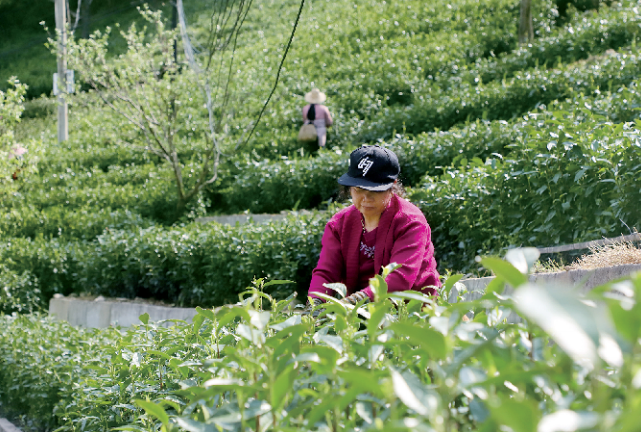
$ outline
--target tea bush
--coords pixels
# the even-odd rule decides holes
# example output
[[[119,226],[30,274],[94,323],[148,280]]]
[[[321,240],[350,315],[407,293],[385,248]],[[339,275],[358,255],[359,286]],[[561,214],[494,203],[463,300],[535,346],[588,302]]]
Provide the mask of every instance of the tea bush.
[[[75,257],[84,253],[84,247],[85,243],[77,241],[70,241],[63,239],[45,239],[39,236],[34,239],[18,237],[19,238],[3,237],[0,247],[0,261],[3,265],[3,275],[6,270],[9,278],[13,274],[21,275],[34,281],[38,281],[40,289],[38,303],[44,306],[48,306],[48,301],[55,293],[70,294],[74,287],[73,282],[76,278],[75,271]]]
[[[260,279],[242,295],[242,302],[213,310],[199,309],[193,324],[179,323],[170,328],[148,322],[148,315],[141,316],[141,324],[130,329],[80,330],[38,315],[0,315],[0,399],[3,409],[31,424],[61,431],[104,430],[176,431],[180,430],[281,431],[393,430],[398,431],[466,431],[510,429],[516,432],[563,430],[569,419],[593,430],[634,430],[639,420],[637,385],[639,360],[635,347],[641,330],[638,320],[641,279],[639,275],[614,285],[605,285],[584,296],[569,287],[529,285],[525,272],[536,256],[526,249],[511,251],[511,263],[488,257],[480,262],[499,276],[479,300],[447,303],[455,276],[446,283],[437,301],[415,292],[389,294],[381,276],[373,281],[378,302],[353,309],[331,300],[316,319],[294,313],[291,298],[278,301],[263,292],[271,285]],[[516,288],[512,294],[500,294],[506,282]],[[395,299],[400,305],[396,310],[388,298]],[[609,292],[615,285],[622,295]],[[516,313],[527,320],[514,319]]]
[[[127,210],[115,210],[92,207],[84,207],[72,210],[65,206],[57,206],[47,207],[42,210],[38,210],[26,204],[24,207],[12,209],[2,216],[0,220],[0,232],[7,237],[27,237],[32,239],[38,237],[49,238],[62,237],[69,240],[74,239],[91,240],[108,229],[122,229],[145,228],[152,226],[153,222]]]
[[[628,233],[628,227],[641,226],[641,218],[637,209],[641,192],[637,179],[641,172],[638,124],[592,124],[573,122],[575,115],[564,110],[532,116],[538,121],[537,127],[529,126],[524,128],[523,133],[509,148],[508,154],[491,158],[485,162],[461,160],[459,165],[449,167],[443,175],[436,177],[427,176],[421,186],[413,190],[411,198],[418,202],[432,226],[433,240],[439,247],[439,263],[447,268],[486,251],[497,251],[511,245],[542,246],[575,242],[579,239],[592,239]]]
[[[8,269],[4,264],[0,264],[0,313],[10,314],[14,312],[25,313],[31,313],[39,310],[42,306],[42,300],[40,296],[39,283],[38,279],[34,277],[26,271],[21,274],[18,274]]]
[[[89,292],[115,297],[149,297],[185,305],[220,305],[233,301],[246,283],[256,277],[266,277],[295,280],[296,284],[280,287],[272,295],[279,297],[286,296],[296,289],[304,296],[320,252],[320,240],[327,218],[326,214],[290,215],[286,222],[232,227],[213,223],[205,225],[196,223],[170,229],[154,226],[148,228],[108,229],[89,242],[61,238],[45,239],[38,235],[35,239],[7,238],[6,244],[0,245],[0,259],[11,271],[32,275],[38,279],[42,288],[43,304],[57,292],[62,294]]]
[[[454,89],[441,90],[436,87],[428,87],[425,92],[416,94],[414,98],[415,103],[407,107],[389,106],[381,108],[379,117],[367,123],[361,136],[362,140],[367,141],[391,137],[395,131],[402,131],[412,134],[416,134],[437,129],[446,130],[459,123],[478,118],[489,120],[503,119],[508,120],[534,109],[541,104],[546,104],[555,100],[562,100],[580,93],[589,94],[601,88],[616,88],[629,84],[638,76],[638,52],[634,49],[631,54],[608,56],[592,64],[572,64],[552,69],[537,69],[515,73],[511,79],[500,82],[495,81],[485,85],[473,85],[462,83]]]
[[[294,207],[298,202],[298,208],[309,208],[336,196],[338,188],[334,180],[346,169],[347,154],[351,147],[343,151],[321,152],[321,157],[280,161],[246,159],[236,162],[233,171],[234,177],[226,182],[216,199],[211,199],[216,210],[263,212],[275,212]],[[509,145],[519,138],[524,139],[525,129],[537,128],[539,121],[536,117],[525,116],[509,122],[477,120],[446,131],[423,133],[414,137],[398,134],[392,139],[378,143],[395,151],[400,159],[402,180],[408,186],[417,186],[424,175],[439,176],[444,168],[460,160],[486,159],[493,154],[504,155],[510,152]],[[575,93],[571,98],[550,102],[549,111],[571,111],[574,116],[566,127],[574,127],[573,122],[584,122],[588,128],[603,122],[626,122],[639,118],[638,109],[641,99],[638,88],[638,82],[635,78],[625,86],[616,87],[616,91],[601,91],[597,88],[587,94]],[[628,55],[622,55],[614,62],[620,65],[627,61]],[[535,112],[545,112],[548,108],[542,104]]]

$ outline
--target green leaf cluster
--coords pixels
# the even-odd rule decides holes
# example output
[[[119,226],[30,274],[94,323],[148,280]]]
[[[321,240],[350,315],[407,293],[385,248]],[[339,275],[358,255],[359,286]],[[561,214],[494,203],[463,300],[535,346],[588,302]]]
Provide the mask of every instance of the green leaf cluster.
[[[288,281],[258,279],[240,295],[239,303],[213,309],[198,308],[193,322],[151,323],[147,314],[140,317],[141,324],[129,329],[112,328],[99,330],[76,329],[41,315],[0,315],[0,403],[13,414],[22,414],[34,424],[63,431],[96,430],[181,431],[334,431],[343,430],[452,431],[489,431],[509,428],[519,432],[562,430],[569,424],[580,425],[576,430],[634,430],[639,420],[639,368],[641,360],[637,342],[641,331],[637,298],[641,293],[640,275],[594,289],[587,297],[569,286],[536,286],[527,282],[527,268],[536,257],[530,250],[513,250],[506,261],[491,257],[480,262],[498,276],[493,287],[475,301],[449,296],[457,276],[446,283],[437,300],[415,292],[388,294],[384,279],[376,280],[379,302],[354,306],[328,301],[317,318],[295,312],[292,297],[278,301],[265,290]],[[501,286],[507,283],[514,289],[503,292]]]

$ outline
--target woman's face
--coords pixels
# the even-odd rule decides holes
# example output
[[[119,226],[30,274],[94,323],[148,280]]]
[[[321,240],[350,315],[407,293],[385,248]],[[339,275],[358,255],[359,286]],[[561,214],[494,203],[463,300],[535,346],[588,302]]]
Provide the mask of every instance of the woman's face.
[[[353,203],[358,210],[365,216],[379,216],[386,208],[391,198],[392,194],[391,190],[380,192],[369,191],[356,187],[351,187],[350,190]]]

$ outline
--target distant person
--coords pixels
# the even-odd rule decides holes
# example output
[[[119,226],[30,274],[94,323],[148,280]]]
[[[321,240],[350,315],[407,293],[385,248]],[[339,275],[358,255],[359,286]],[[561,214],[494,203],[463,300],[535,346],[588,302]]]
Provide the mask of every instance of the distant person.
[[[323,285],[329,283],[342,283],[346,285],[348,295],[343,301],[354,305],[362,300],[370,301],[374,299],[368,280],[381,273],[382,267],[394,262],[403,265],[387,277],[389,292],[413,290],[436,296],[436,287],[440,286],[429,225],[420,209],[403,198],[404,191],[398,180],[400,168],[397,156],[388,149],[376,145],[361,147],[351,153],[348,172],[338,179],[339,184],[345,186],[351,196],[353,204],[333,216],[325,227],[319,261],[313,273],[308,293],[312,300],[308,305],[307,311],[324,301],[316,293],[333,295],[334,291]]]
[[[8,154],[8,159],[10,160],[14,158],[18,159],[18,160],[22,159],[24,154],[27,153],[27,149],[18,144],[17,147],[11,149]],[[22,170],[18,169],[12,174],[12,179],[14,180],[18,180],[20,171]]]
[[[326,101],[326,95],[316,88],[313,89],[313,90],[305,95],[305,101],[309,103],[303,107],[302,111],[303,121],[306,123],[311,123],[315,126],[317,134],[317,148],[324,148],[326,144],[327,134],[327,127],[332,125],[333,121],[330,113],[327,107],[321,104]]]

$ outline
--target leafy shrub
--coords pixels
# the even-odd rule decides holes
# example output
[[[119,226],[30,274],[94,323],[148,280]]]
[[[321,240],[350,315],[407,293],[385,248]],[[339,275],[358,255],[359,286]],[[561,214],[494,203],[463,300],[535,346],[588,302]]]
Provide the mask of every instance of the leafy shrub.
[[[463,82],[456,89],[444,90],[430,87],[424,92],[415,95],[415,103],[407,107],[383,107],[378,116],[366,125],[360,137],[364,142],[392,136],[395,131],[404,131],[410,134],[416,134],[437,129],[446,130],[469,119],[508,120],[534,109],[541,104],[546,104],[555,100],[569,98],[581,93],[591,94],[600,88],[610,88],[615,89],[628,84],[637,78],[639,68],[637,50],[629,54],[622,54],[607,57],[593,64],[572,64],[549,70],[538,69],[517,73],[509,80],[502,82],[492,82],[487,85],[471,85]]]
[[[2,264],[0,264],[0,313],[10,314],[14,312],[29,313],[36,311],[42,306],[38,280],[26,271],[21,274],[18,274],[8,269]]]
[[[38,210],[29,205],[25,205],[10,210],[0,217],[0,233],[7,237],[27,237],[33,239],[37,237],[49,238],[62,237],[69,240],[73,239],[92,240],[106,229],[123,229],[146,228],[154,224],[151,221],[127,210],[115,210],[92,207],[83,207],[72,210],[63,205],[53,206]]]
[[[487,257],[481,264],[497,273],[497,285],[476,302],[446,303],[454,278],[449,281],[436,302],[416,292],[389,295],[382,277],[374,282],[379,300],[358,311],[332,302],[317,320],[292,313],[291,298],[278,301],[263,292],[269,284],[259,281],[244,293],[243,302],[213,310],[199,309],[192,325],[181,323],[169,328],[148,322],[148,316],[141,316],[142,324],[130,329],[79,330],[38,315],[0,317],[0,398],[4,408],[33,417],[33,423],[63,431],[120,429],[125,430],[284,430],[317,431],[363,429],[408,431],[423,430],[498,430],[508,428],[518,432],[562,429],[566,418],[575,418],[598,429],[636,424],[637,403],[627,390],[640,363],[632,348],[641,333],[638,321],[641,280],[638,275],[621,284],[630,294],[624,298],[603,294],[610,286],[602,286],[586,297],[569,288],[528,285],[527,276],[510,263]],[[494,295],[506,282],[516,288],[512,295]],[[525,264],[529,253],[514,250],[515,262]],[[387,297],[395,298],[401,306],[395,310]],[[515,323],[511,311],[527,319]]]
[[[291,293],[296,287],[301,294],[306,295],[312,271],[316,265],[320,249],[320,241],[325,223],[324,215],[306,216],[290,217],[286,223],[276,223],[230,227],[213,224],[204,225],[194,224],[181,228],[165,229],[153,227],[134,231],[113,231],[100,235],[85,254],[75,257],[77,277],[72,283],[76,290],[80,288],[104,295],[123,297],[153,297],[187,305],[221,305],[234,300],[247,283],[255,277],[265,277],[295,280],[297,285],[284,286],[282,296]]]
[[[152,297],[186,305],[220,305],[234,300],[247,283],[255,277],[266,277],[295,280],[297,284],[280,287],[274,295],[282,297],[297,289],[302,296],[306,295],[312,271],[316,265],[320,251],[320,241],[327,216],[322,214],[308,216],[290,216],[286,222],[232,227],[216,224],[195,224],[170,228],[158,227],[140,228],[132,227],[127,230],[108,229],[91,241],[81,241],[58,238],[50,240],[39,237],[34,239],[7,238],[6,244],[0,245],[0,258],[13,272],[27,272],[39,279],[44,303],[55,293],[88,292],[116,297]]]
[[[231,213],[249,210],[253,213],[278,213],[283,210],[297,208],[313,209],[331,197],[336,197],[338,190],[336,179],[347,169],[348,155],[339,150],[338,151],[321,151],[318,156],[301,159],[286,159],[276,162],[267,160],[254,161],[247,157],[235,163],[234,170],[236,174],[225,183],[217,193],[223,196],[214,208],[220,208]]]
[[[83,243],[58,239],[51,240],[38,237],[36,239],[4,237],[0,247],[0,261],[4,266],[0,275],[9,270],[8,278],[11,274],[30,275],[40,283],[41,304],[48,304],[48,300],[56,293],[68,294],[72,292],[72,282],[75,278],[75,256],[84,254]]]
[[[418,202],[432,227],[440,264],[448,268],[462,262],[468,262],[479,254],[499,251],[502,247],[523,245],[540,247],[616,235],[627,229],[621,220],[630,226],[641,226],[641,220],[634,201],[639,198],[638,177],[641,167],[638,163],[641,151],[637,143],[639,130],[625,125],[574,123],[568,112],[559,111],[537,117],[538,126],[526,126],[523,133],[509,148],[511,152],[503,157],[495,157],[485,161],[465,161],[461,166],[452,166],[440,177],[426,177],[423,185],[413,190],[411,199]]]

